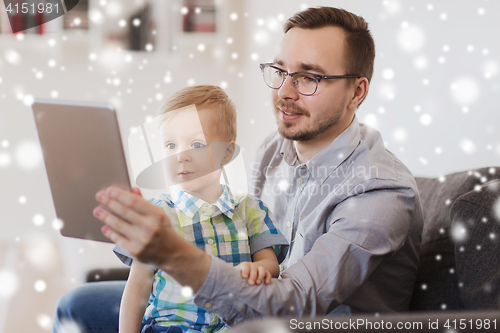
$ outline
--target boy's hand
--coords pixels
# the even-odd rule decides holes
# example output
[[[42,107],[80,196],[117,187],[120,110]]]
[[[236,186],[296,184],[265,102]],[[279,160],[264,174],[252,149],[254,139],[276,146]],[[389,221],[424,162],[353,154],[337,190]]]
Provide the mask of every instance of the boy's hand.
[[[262,266],[257,263],[259,262],[243,262],[236,266],[236,267],[241,270],[241,277],[248,280],[248,285],[256,285],[254,284],[260,285],[264,281],[265,284],[270,284],[271,282],[272,276],[269,270],[267,270]]]

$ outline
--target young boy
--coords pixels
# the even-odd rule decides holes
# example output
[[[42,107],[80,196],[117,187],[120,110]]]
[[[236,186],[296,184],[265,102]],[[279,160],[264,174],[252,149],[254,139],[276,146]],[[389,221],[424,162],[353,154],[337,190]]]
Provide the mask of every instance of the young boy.
[[[258,199],[252,196],[232,196],[228,186],[220,184],[221,168],[231,160],[235,149],[236,129],[236,111],[232,102],[221,88],[214,86],[197,86],[184,89],[176,93],[163,104],[159,111],[161,137],[165,155],[164,171],[171,187],[171,194],[157,196],[149,201],[164,209],[179,234],[208,253],[217,256],[239,268],[243,278],[247,278],[249,284],[271,283],[271,277],[278,277],[279,269],[273,246],[287,244],[286,239],[273,224],[271,214],[266,206]],[[130,258],[121,248],[115,247],[114,251],[123,262],[131,265],[131,270],[121,302],[119,324],[119,333],[196,332],[213,332],[227,329],[226,324],[216,315],[196,306],[189,288],[184,288],[164,272]]]

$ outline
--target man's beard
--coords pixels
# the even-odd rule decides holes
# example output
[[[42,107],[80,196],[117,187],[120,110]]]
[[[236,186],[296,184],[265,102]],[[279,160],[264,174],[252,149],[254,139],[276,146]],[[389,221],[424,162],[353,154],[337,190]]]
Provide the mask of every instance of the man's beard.
[[[276,114],[276,120],[279,134],[283,137],[290,140],[299,141],[308,141],[315,138],[328,130],[339,122],[342,114],[341,112],[333,112],[333,116],[329,118],[325,119],[321,119],[312,129],[299,131],[298,130],[286,132],[285,130],[293,126],[292,122],[283,121],[285,120],[280,121],[278,120],[280,115]],[[291,110],[297,112],[301,114],[305,117],[310,117],[310,113],[306,110],[298,107],[293,104],[280,100],[275,105],[275,112],[277,113],[281,113],[280,107]]]

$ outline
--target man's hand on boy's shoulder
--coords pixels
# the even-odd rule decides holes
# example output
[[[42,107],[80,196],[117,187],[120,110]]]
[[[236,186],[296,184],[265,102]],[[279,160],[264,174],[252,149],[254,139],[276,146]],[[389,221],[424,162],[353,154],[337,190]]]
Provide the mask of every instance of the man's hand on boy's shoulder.
[[[260,285],[263,281],[266,285],[271,283],[272,276],[270,271],[266,269],[261,265],[257,262],[243,262],[236,266],[241,272],[241,277],[248,280],[248,285]]]

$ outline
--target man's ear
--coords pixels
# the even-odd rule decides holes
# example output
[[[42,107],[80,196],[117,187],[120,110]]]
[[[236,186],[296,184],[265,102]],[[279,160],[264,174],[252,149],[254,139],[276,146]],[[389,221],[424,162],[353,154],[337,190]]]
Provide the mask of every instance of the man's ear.
[[[235,150],[235,143],[232,139],[229,143],[228,141],[228,145],[224,153],[223,160],[222,158],[221,166],[223,166],[230,162],[234,154]]]
[[[366,77],[362,77],[357,79],[355,84],[353,94],[350,102],[348,106],[348,109],[353,109],[355,110],[363,100],[365,98],[368,91],[369,83]]]

